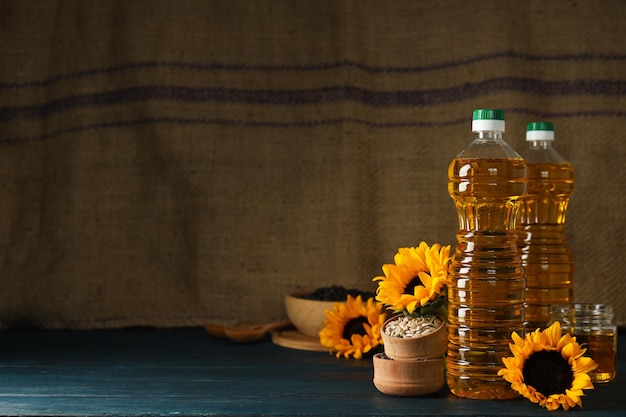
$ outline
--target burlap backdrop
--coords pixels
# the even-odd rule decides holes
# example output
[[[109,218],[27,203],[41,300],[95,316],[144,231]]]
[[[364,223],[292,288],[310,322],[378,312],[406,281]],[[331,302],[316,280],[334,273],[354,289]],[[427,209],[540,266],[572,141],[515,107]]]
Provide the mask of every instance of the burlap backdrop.
[[[456,213],[446,187],[446,165],[470,140],[471,110],[483,107],[503,108],[507,115],[506,141],[521,151],[526,123],[540,118],[555,122],[558,148],[576,166],[576,188],[568,216],[568,229],[576,264],[575,299],[613,304],[621,324],[626,323],[624,268],[624,171],[626,112],[626,3],[621,1],[427,2],[405,1],[4,1],[0,5],[0,320],[8,326],[33,325],[48,328],[97,328],[142,325],[167,327],[243,321],[267,321],[284,317],[284,293],[334,284],[371,289],[382,264],[391,262],[398,247],[437,242],[455,245]]]

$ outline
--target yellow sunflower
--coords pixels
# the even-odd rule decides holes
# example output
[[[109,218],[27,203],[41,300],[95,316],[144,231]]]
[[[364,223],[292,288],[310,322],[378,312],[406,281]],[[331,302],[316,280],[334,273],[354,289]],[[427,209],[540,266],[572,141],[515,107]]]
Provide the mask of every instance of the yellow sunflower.
[[[434,302],[440,297],[440,305],[444,302],[442,290],[447,284],[449,256],[450,252],[450,246],[441,247],[438,243],[430,247],[425,242],[421,242],[418,247],[406,248],[400,248],[394,257],[394,264],[385,264],[382,268],[384,275],[375,277],[372,281],[379,281],[376,293],[376,299],[389,307],[396,312],[405,311],[412,316],[417,308]]]
[[[362,356],[383,343],[380,330],[386,316],[382,311],[382,305],[375,302],[373,298],[369,298],[365,303],[360,294],[355,298],[348,294],[346,303],[335,303],[332,310],[325,310],[325,327],[319,332],[320,342],[323,346],[327,347],[339,357],[342,355],[347,358],[351,356],[361,360]]]
[[[513,343],[509,344],[513,357],[508,357],[501,359],[506,367],[499,370],[497,374],[512,384],[512,388],[530,400],[550,410],[556,410],[561,406],[566,410],[577,405],[582,407],[583,389],[594,389],[589,373],[598,366],[591,358],[583,356],[586,350],[580,346],[570,334],[561,335],[560,323],[556,321],[548,328],[542,331],[538,329],[522,338],[516,332],[512,333]]]

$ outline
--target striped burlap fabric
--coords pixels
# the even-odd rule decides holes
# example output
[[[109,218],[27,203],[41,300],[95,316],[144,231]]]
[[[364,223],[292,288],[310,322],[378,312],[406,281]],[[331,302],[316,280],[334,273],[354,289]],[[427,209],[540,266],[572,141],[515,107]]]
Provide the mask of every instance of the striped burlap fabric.
[[[400,247],[427,242],[455,245],[456,212],[447,191],[447,164],[471,140],[470,121],[473,108],[501,107],[507,114],[506,141],[521,151],[527,122],[546,119],[555,123],[558,149],[576,168],[576,187],[568,215],[568,232],[576,264],[575,299],[613,304],[621,324],[626,324],[625,280],[621,277],[624,242],[624,165],[626,146],[626,3],[614,0],[439,2],[395,1],[42,1],[4,0],[0,5],[0,319],[5,326],[33,325],[48,328],[101,328],[140,325],[169,327],[245,321],[263,322],[284,317],[283,297],[287,292],[336,284],[374,290],[371,280]]]

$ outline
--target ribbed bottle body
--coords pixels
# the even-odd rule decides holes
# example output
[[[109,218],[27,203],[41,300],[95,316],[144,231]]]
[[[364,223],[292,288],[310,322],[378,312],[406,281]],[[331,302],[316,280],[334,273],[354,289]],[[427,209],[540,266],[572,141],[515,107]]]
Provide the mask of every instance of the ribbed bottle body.
[[[456,205],[459,223],[456,249],[451,262],[448,287],[449,339],[447,362],[447,381],[451,392],[462,397],[480,399],[508,399],[518,395],[505,380],[496,375],[502,365],[502,357],[510,356],[509,344],[512,331],[524,333],[524,317],[525,283],[521,257],[517,249],[515,226],[519,198],[526,193],[527,171],[523,158],[465,158],[461,155],[451,162],[448,172],[448,190]]]
[[[517,222],[518,246],[522,256],[527,284],[526,297],[526,320],[528,329],[544,328],[550,320],[551,305],[571,302],[573,298],[573,283],[574,265],[570,247],[567,240],[565,222],[567,209],[574,185],[574,173],[572,165],[567,162],[528,162],[528,192],[521,198]]]

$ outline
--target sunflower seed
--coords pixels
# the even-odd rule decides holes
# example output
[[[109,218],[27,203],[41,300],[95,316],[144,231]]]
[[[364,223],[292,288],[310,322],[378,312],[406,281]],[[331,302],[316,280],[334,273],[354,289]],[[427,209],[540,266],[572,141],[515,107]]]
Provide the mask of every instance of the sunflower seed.
[[[387,335],[394,337],[406,338],[410,338],[425,335],[434,331],[440,327],[442,323],[442,320],[435,316],[430,316],[412,317],[402,316],[392,321],[385,326],[384,331]]]

